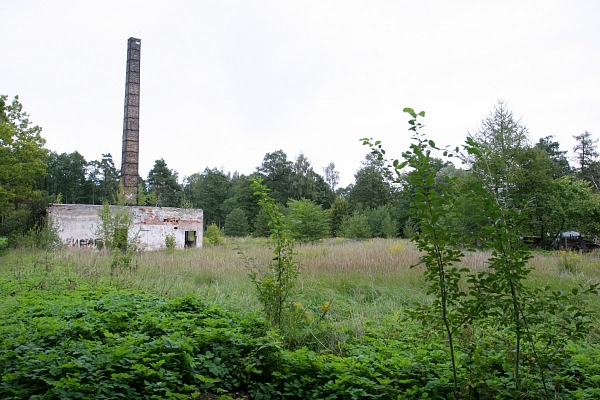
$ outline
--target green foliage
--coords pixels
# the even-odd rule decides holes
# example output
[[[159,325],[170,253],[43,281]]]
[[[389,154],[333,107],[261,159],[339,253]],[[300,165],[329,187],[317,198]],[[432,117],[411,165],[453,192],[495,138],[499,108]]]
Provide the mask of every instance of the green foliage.
[[[155,163],[148,175],[148,179],[147,180],[149,193],[155,194],[156,203],[153,202],[150,198],[146,200],[149,204],[155,204],[160,206],[173,207],[178,207],[180,204],[180,198],[182,194],[182,189],[178,182],[178,177],[177,172],[168,168],[164,159],[155,160]]]
[[[386,204],[373,209],[364,210],[363,213],[367,216],[369,223],[371,235],[372,237],[391,238],[396,236],[398,232],[397,226],[397,222],[393,217],[398,211],[390,204]]]
[[[48,167],[46,176],[44,180],[43,187],[50,195],[61,194],[65,204],[72,204],[83,203],[87,201],[86,194],[86,171],[88,164],[84,157],[79,152],[65,153],[59,154],[53,151],[47,155],[46,162]]]
[[[382,173],[382,165],[378,161],[367,156],[362,168],[355,174],[355,183],[348,194],[348,200],[351,210],[355,211],[361,209],[372,209],[387,204],[391,199],[391,188]]]
[[[293,238],[301,242],[314,242],[320,240],[329,236],[330,229],[329,220],[329,216],[327,212],[323,210],[321,206],[316,204],[310,200],[304,199],[302,200],[293,200],[288,203],[288,210],[287,217],[289,221]]]
[[[274,327],[281,329],[284,334],[289,325],[293,325],[291,297],[299,274],[299,265],[296,259],[293,236],[288,221],[280,211],[274,200],[269,194],[269,190],[263,183],[261,178],[253,180],[252,185],[270,229],[270,239],[274,257],[267,266],[260,265],[253,259],[247,257],[239,250],[239,254],[244,258],[249,269],[249,276],[257,292],[259,301],[270,324]]]
[[[241,237],[248,236],[249,232],[249,227],[247,219],[246,214],[243,209],[239,208],[235,208],[228,214],[225,220],[224,230],[227,236],[237,237]]]
[[[483,247],[491,249],[491,255],[487,262],[489,270],[478,274],[471,279],[478,296],[475,301],[479,318],[491,317],[500,324],[509,327],[514,335],[514,346],[512,351],[513,375],[513,382],[515,393],[521,393],[524,386],[521,378],[522,350],[525,345],[529,347],[535,364],[539,369],[540,379],[543,385],[546,399],[550,397],[550,389],[547,383],[547,374],[554,365],[564,361],[559,356],[568,341],[583,335],[588,328],[585,308],[579,305],[565,308],[564,304],[569,302],[569,296],[560,291],[553,291],[548,287],[540,288],[528,286],[527,279],[533,268],[527,261],[532,257],[530,248],[526,246],[520,236],[528,214],[520,202],[511,195],[511,180],[500,173],[492,174],[489,169],[490,148],[468,137],[465,149],[469,155],[476,160],[472,168],[474,175],[479,178],[479,183],[471,188],[471,200],[482,204],[485,214],[480,216],[483,221]],[[577,304],[580,300],[576,298],[581,289],[573,289],[571,303]],[[583,293],[595,293],[598,288],[595,284],[583,289]],[[555,342],[550,351],[547,345],[545,337]],[[575,324],[565,323],[565,319],[576,320]],[[510,173],[510,168],[500,168],[505,173]],[[550,326],[544,324],[551,320]]]
[[[238,310],[233,312],[204,299],[211,298],[209,285],[202,286],[202,300],[197,296],[170,298],[148,294],[149,288],[144,282],[144,293],[117,290],[114,285],[134,287],[142,276],[113,275],[104,287],[95,280],[102,271],[96,267],[108,258],[104,253],[67,251],[56,253],[15,250],[2,259],[0,270],[0,399],[34,398],[215,398],[356,399],[373,398],[390,399],[455,398],[447,342],[443,334],[404,307],[408,293],[422,292],[422,279],[412,280],[419,271],[407,271],[401,261],[394,275],[412,281],[403,289],[395,289],[389,280],[392,267],[379,264],[375,246],[382,246],[383,257],[417,252],[409,242],[394,240],[376,240],[360,244],[333,239],[325,244],[302,246],[303,255],[323,267],[316,282],[304,275],[302,292],[295,295],[290,309],[295,320],[290,323],[283,347],[279,332],[270,332],[264,318],[246,312],[257,304],[248,302],[243,290],[236,291],[222,279],[218,287],[235,296],[213,296]],[[597,296],[558,290],[568,281],[596,279],[594,256],[583,255],[582,268],[576,276],[557,274],[553,290],[533,293],[558,312],[546,312],[534,322],[532,331],[545,346],[534,349],[523,345],[520,371],[521,393],[512,390],[514,371],[511,345],[516,337],[513,329],[492,316],[473,320],[455,332],[458,378],[461,398],[538,400],[547,397],[539,372],[543,367],[549,396],[562,399],[596,399],[600,394],[598,320],[590,327],[584,314],[577,316],[568,309],[581,309],[583,300],[597,307]],[[175,279],[191,278],[188,260],[203,263],[202,273],[218,278],[227,249],[205,252],[179,253],[175,256],[162,253],[145,254],[148,265],[140,265],[145,275],[164,267],[158,278],[173,296]],[[364,258],[368,267],[379,271],[375,276],[365,273],[364,279],[353,274],[350,263],[333,258],[332,246],[337,246],[352,258]],[[241,245],[253,245],[258,258],[265,254],[262,241],[242,241]],[[538,264],[543,275],[550,271],[543,264],[555,264],[550,253]],[[167,262],[184,255],[188,257],[180,268]],[[526,283],[535,287],[545,278],[535,274]],[[323,280],[340,262],[347,264],[328,280]],[[585,336],[570,335],[581,324],[587,326]],[[385,304],[393,294],[401,301],[390,307]],[[208,258],[219,258],[211,272]],[[533,310],[526,305],[524,315],[530,316]],[[200,289],[193,285],[185,290],[196,292]],[[557,319],[568,323],[560,329]],[[303,269],[313,272],[310,264]],[[339,296],[329,297],[339,289]],[[232,275],[237,266],[227,271]]]
[[[271,234],[271,229],[269,225],[269,220],[270,222],[269,216],[264,208],[261,208],[256,215],[256,219],[254,223],[254,228],[253,237],[269,237]],[[278,203],[275,206],[279,212],[283,214],[285,210],[284,206]]]
[[[293,169],[293,163],[287,159],[286,153],[282,150],[278,150],[271,153],[267,153],[264,157],[262,164],[257,168],[257,172],[264,183],[270,190],[271,195],[274,199],[276,203],[282,204],[286,204],[289,199],[293,197],[291,192],[292,180],[294,174]]]
[[[435,299],[431,307],[425,307],[420,314],[433,324],[441,323],[444,328],[448,342],[453,376],[454,392],[458,395],[458,370],[456,362],[454,331],[460,326],[460,321],[464,318],[461,314],[461,302],[466,295],[460,284],[463,274],[469,271],[458,267],[465,254],[460,250],[461,236],[455,231],[448,228],[460,217],[451,207],[454,197],[450,178],[446,177],[440,190],[435,181],[437,171],[432,162],[431,151],[437,149],[434,142],[425,138],[419,131],[423,127],[416,117],[424,117],[424,112],[416,113],[411,109],[405,107],[404,111],[413,117],[409,121],[413,135],[410,150],[403,153],[404,162],[394,161],[393,167],[397,175],[404,166],[409,166],[415,170],[405,178],[414,189],[410,212],[411,216],[417,223],[417,232],[414,238],[418,249],[424,252],[419,262],[425,265],[425,278],[429,285],[428,294],[433,295]],[[379,141],[372,144],[369,139],[363,139],[364,143],[372,147],[374,155],[383,161],[385,152]]]
[[[20,237],[14,239],[14,243],[15,247],[35,249],[50,251],[58,249],[61,245],[61,241],[58,232],[59,228],[52,219],[46,216],[41,223],[31,228],[27,233]]]
[[[167,250],[172,252],[173,251],[175,250],[176,244],[175,236],[172,234],[170,234],[165,236],[165,246]]]
[[[214,246],[223,244],[224,240],[224,232],[214,223],[209,225],[204,233],[203,239],[203,243]]]
[[[349,214],[349,205],[347,201],[338,196],[332,204],[331,208],[329,210],[330,214],[331,236],[333,237],[337,237],[342,235],[342,225],[344,220]]]
[[[591,182],[596,189],[600,189],[600,180],[598,172],[600,172],[600,163],[598,159],[599,154],[598,149],[598,139],[593,139],[591,132],[585,131],[582,134],[572,136],[576,140],[576,144],[573,149],[577,163],[577,170],[578,176]]]
[[[341,226],[341,230],[343,237],[354,239],[368,239],[372,237],[372,235],[368,217],[360,211],[355,211],[352,216],[345,218]]]
[[[138,206],[142,206],[152,204],[148,202],[148,195],[145,189],[145,185],[143,182],[139,182],[138,185],[137,200],[137,204]]]
[[[285,350],[276,335],[265,330],[264,321],[252,314],[230,312],[192,296],[170,299],[146,294],[132,293],[103,288],[97,291],[81,290],[52,292],[35,290],[7,297],[0,311],[0,374],[3,378],[0,387],[0,397],[4,399],[41,398],[197,398],[235,395],[238,391],[254,399],[282,398],[287,399],[450,399],[455,398],[447,349],[441,337],[404,314],[386,318],[378,328],[368,327],[361,338],[351,338],[342,344],[343,356],[315,352],[308,349]],[[461,383],[472,388],[474,398],[516,398],[506,387],[510,384],[510,367],[502,356],[502,350],[512,334],[489,323],[472,332],[473,359],[461,353],[458,368]],[[565,346],[563,356],[568,362],[555,368],[552,375],[553,398],[598,398],[600,345],[571,343]],[[523,379],[528,385],[519,398],[532,400],[544,397],[544,390],[533,365],[527,365],[523,372]],[[476,361],[479,368],[477,377],[470,375],[469,365]],[[534,355],[523,350],[528,358]]]
[[[46,166],[44,162],[47,152],[44,147],[45,141],[41,135],[41,127],[31,125],[28,114],[23,111],[23,108],[16,95],[11,104],[7,103],[7,95],[0,95],[0,235],[15,236],[21,235],[40,222],[38,208],[38,203],[45,203],[39,190],[35,190],[36,180],[41,179],[46,172]]]
[[[567,151],[559,150],[560,146],[559,142],[553,141],[554,137],[552,136],[548,136],[539,139],[535,146],[536,148],[545,152],[549,157],[552,163],[551,174],[554,179],[571,174],[572,170],[567,157]]]
[[[260,210],[260,206],[257,204],[257,200],[254,194],[254,190],[251,185],[251,176],[240,175],[234,174],[231,180],[231,186],[227,196],[229,196],[221,205],[221,209],[226,216],[236,208],[241,208],[245,213],[249,227],[249,233],[254,232],[254,224],[257,220],[257,215]]]
[[[530,251],[519,235],[523,230],[526,213],[520,206],[515,175],[519,171],[517,162],[520,152],[519,146],[525,139],[525,129],[513,121],[501,102],[492,117],[484,121],[485,130],[480,131],[477,138],[469,137],[465,146],[475,181],[466,186],[456,185],[457,176],[444,175],[440,178],[431,157],[432,151],[439,150],[433,141],[427,139],[418,131],[423,127],[416,119],[424,116],[424,111],[418,114],[408,108],[403,110],[413,118],[408,121],[414,134],[410,150],[401,154],[405,161],[394,160],[385,172],[391,178],[394,171],[397,182],[404,178],[413,189],[410,216],[415,222],[413,239],[423,254],[420,260],[425,266],[425,278],[429,285],[428,293],[435,297],[432,305],[421,307],[416,315],[430,323],[441,322],[447,339],[452,370],[454,394],[460,397],[458,357],[455,350],[457,333],[467,323],[474,324],[493,319],[495,326],[509,331],[514,345],[505,355],[513,386],[512,397],[521,397],[526,386],[522,376],[525,343],[530,351],[529,360],[536,368],[540,375],[544,397],[551,398],[547,375],[559,362],[567,362],[561,356],[568,341],[582,336],[588,327],[585,308],[579,299],[570,299],[572,306],[564,306],[569,300],[569,296],[560,291],[529,286],[524,283],[533,269],[527,262],[531,257]],[[480,212],[474,216],[474,223],[480,227],[475,238],[492,254],[487,260],[487,270],[474,274],[458,266],[464,256],[464,243],[474,242],[463,238],[465,230],[461,229],[460,196],[472,207]],[[478,380],[482,366],[478,364],[476,350],[472,347],[467,354],[473,365],[468,379]],[[370,139],[361,139],[380,160],[385,160],[385,151],[379,141],[372,143]],[[480,397],[476,387],[470,384],[468,391],[470,396]],[[582,290],[587,294],[597,292],[597,284]],[[407,165],[414,170],[403,176],[401,170]],[[452,153],[444,150],[444,156],[453,157]],[[580,289],[573,289],[572,295],[577,296]],[[471,325],[470,329],[476,329],[483,325]],[[507,159],[498,156],[501,152]]]
[[[215,223],[222,226],[226,214],[221,207],[224,201],[227,199],[230,186],[230,180],[229,176],[215,168],[212,169],[207,168],[201,173],[196,173],[186,178],[184,190],[187,197],[195,208],[199,208],[203,210],[205,220],[208,225]]]
[[[100,223],[95,233],[96,238],[99,240],[100,246],[113,251],[119,250],[125,252],[135,247],[135,238],[130,239],[130,230],[133,220],[128,207],[120,206],[111,206],[105,202],[99,213]]]
[[[10,301],[2,310],[0,370],[3,380],[0,390],[0,398],[7,399],[40,397],[49,398],[111,398],[124,397],[133,399],[152,398],[197,398],[200,393],[225,393],[243,388],[263,372],[268,375],[278,354],[278,343],[271,338],[260,336],[261,329],[260,322],[252,318],[227,313],[194,297],[167,300],[152,296],[111,291],[107,294],[85,292],[57,293],[42,295],[38,292],[29,293]]]

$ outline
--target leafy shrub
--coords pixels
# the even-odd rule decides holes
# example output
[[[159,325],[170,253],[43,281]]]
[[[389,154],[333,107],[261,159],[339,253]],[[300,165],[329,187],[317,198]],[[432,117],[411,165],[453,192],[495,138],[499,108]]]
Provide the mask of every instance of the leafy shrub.
[[[106,201],[99,212],[100,224],[95,234],[101,246],[105,247],[110,250],[118,250],[125,252],[131,248],[135,247],[135,238],[129,238],[129,231],[133,223],[133,220],[128,208],[121,206],[113,206],[113,209]]]
[[[372,237],[391,238],[396,236],[398,232],[397,225],[397,221],[392,216],[397,213],[395,209],[392,205],[386,204],[388,205],[383,205],[376,208],[363,211],[363,213],[367,216],[369,223],[371,234]]]
[[[345,200],[338,196],[332,204],[329,210],[330,218],[331,236],[334,237],[342,236],[342,225],[344,221],[349,215],[349,204],[347,200]]]
[[[358,239],[367,239],[372,237],[371,230],[369,222],[368,217],[359,211],[355,211],[351,217],[347,217],[342,224],[342,232],[343,236],[347,238]]]
[[[450,356],[443,336],[402,313],[386,317],[375,326],[366,326],[362,337],[349,336],[341,345],[342,356],[323,354],[303,348],[291,351],[282,348],[278,335],[265,330],[265,321],[254,314],[231,313],[193,296],[172,299],[104,288],[97,290],[55,291],[31,290],[12,296],[7,293],[0,311],[0,399],[42,398],[198,398],[202,394],[230,394],[243,391],[255,399],[283,398],[288,399],[357,399],[370,398],[393,399],[455,399],[449,362]],[[463,397],[484,398],[516,398],[508,389],[512,380],[512,366],[505,352],[506,344],[511,342],[515,333],[490,321],[477,329],[461,333],[457,358],[458,379]],[[564,363],[557,365],[549,377],[553,398],[597,399],[600,394],[600,347],[596,342],[571,342],[563,348]],[[522,379],[526,389],[518,398],[539,399],[545,396],[535,363],[527,362],[522,367]],[[534,357],[529,349],[524,349],[524,357]],[[470,369],[477,367],[477,375]]]
[[[273,198],[268,194],[269,189],[262,183],[262,179],[252,179],[252,186],[255,191],[255,195],[259,197],[258,203],[261,207],[264,218],[270,231],[270,244],[274,257],[268,265],[261,265],[239,250],[238,254],[244,259],[249,270],[249,276],[256,290],[265,315],[272,326],[281,329],[285,335],[286,329],[293,325],[293,318],[291,298],[299,273],[299,264],[296,260],[296,254],[294,250],[294,240],[291,233],[288,220],[280,211]]]
[[[205,244],[212,245],[218,245],[223,244],[224,240],[224,235],[221,229],[214,223],[211,223],[207,228],[204,234],[203,240]]]
[[[8,245],[8,239],[9,238],[0,236],[0,255],[7,249]]]
[[[61,245],[61,241],[58,234],[58,226],[54,223],[52,219],[46,216],[40,221],[26,232],[22,234],[16,233],[11,236],[12,245],[15,247],[46,250],[53,250],[58,249]],[[0,242],[0,249],[2,248],[2,244]],[[5,244],[8,245],[8,240]]]
[[[46,398],[159,398],[169,397],[184,398],[206,392],[217,393],[243,389],[259,370],[269,373],[278,349],[277,342],[270,337],[261,337],[261,322],[251,317],[240,316],[227,313],[194,297],[167,300],[153,296],[113,291],[109,293],[74,292],[67,294],[53,294],[41,296],[39,292],[32,292],[14,299],[6,304],[1,314],[4,322],[0,329],[0,373],[3,377],[0,393],[2,399],[15,399],[42,396]]]
[[[168,251],[174,251],[176,246],[176,242],[175,237],[173,234],[170,234],[165,236],[165,246]]]
[[[329,215],[321,206],[316,204],[310,200],[304,199],[302,200],[293,200],[288,203],[288,210],[287,217],[290,222],[290,228],[295,239],[301,242],[314,242],[324,238],[328,237],[330,232]]]

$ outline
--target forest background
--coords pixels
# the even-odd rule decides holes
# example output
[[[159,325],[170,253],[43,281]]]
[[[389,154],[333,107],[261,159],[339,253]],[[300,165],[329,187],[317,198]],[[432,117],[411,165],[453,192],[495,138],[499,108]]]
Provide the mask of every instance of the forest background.
[[[408,237],[416,223],[409,218],[408,208],[414,188],[409,184],[410,169],[403,172],[404,178],[393,180],[385,172],[384,162],[368,152],[355,176],[354,183],[338,188],[339,176],[333,161],[320,173],[314,170],[307,155],[301,154],[292,159],[280,149],[265,154],[263,161],[252,174],[246,175],[207,167],[202,171],[182,178],[161,159],[157,160],[145,178],[139,177],[138,204],[204,209],[205,227],[213,224],[230,236],[268,236],[268,228],[251,185],[252,178],[261,178],[282,212],[297,222],[297,240],[312,241],[328,237],[366,238],[381,237]],[[551,135],[532,143],[525,123],[515,117],[504,101],[498,101],[476,130],[465,135],[490,150],[489,172],[503,179],[504,194],[521,206],[526,215],[521,235],[539,237],[546,246],[562,231],[573,229],[591,237],[600,233],[600,164],[597,139],[588,131],[572,133],[576,142],[571,157]],[[44,147],[42,128],[32,123],[17,96],[11,101],[3,94],[0,103],[0,236],[8,237],[11,244],[17,245],[20,237],[42,222],[48,203],[83,204],[118,204],[120,172],[109,153],[104,154],[101,160],[87,160],[77,151],[60,154]],[[474,178],[472,173],[473,161],[465,156],[460,162],[434,157],[432,161],[439,180],[456,176],[456,185],[466,187]],[[461,207],[463,230],[470,233],[477,230],[477,211],[466,199]]]

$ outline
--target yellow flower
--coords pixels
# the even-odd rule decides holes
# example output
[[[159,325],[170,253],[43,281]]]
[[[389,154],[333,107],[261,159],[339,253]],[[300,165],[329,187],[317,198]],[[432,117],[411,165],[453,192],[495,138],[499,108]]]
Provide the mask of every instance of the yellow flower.
[[[312,317],[308,311],[305,311],[305,321],[306,323],[310,323],[312,319]]]
[[[395,244],[397,245],[390,246],[388,249],[389,252],[392,253],[400,252],[404,250],[404,246],[401,245],[403,244]]]
[[[301,303],[297,301],[293,303],[295,307],[299,308],[297,309],[302,309],[303,307]]]
[[[327,313],[329,311],[331,303],[329,302],[327,302],[320,306],[320,308],[323,314]]]

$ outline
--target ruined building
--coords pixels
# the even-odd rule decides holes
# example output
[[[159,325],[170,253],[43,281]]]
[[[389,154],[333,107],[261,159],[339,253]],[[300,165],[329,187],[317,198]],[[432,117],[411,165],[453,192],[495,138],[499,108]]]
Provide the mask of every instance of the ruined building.
[[[125,207],[130,214],[132,222],[127,234],[130,240],[136,242],[139,248],[149,250],[165,249],[166,236],[173,236],[177,248],[194,247],[201,247],[203,236],[203,211],[199,209],[186,209],[165,207],[137,206],[139,151],[140,70],[141,62],[141,40],[137,38],[128,38],[123,129],[121,170],[126,206],[110,206],[112,212]],[[53,204],[48,207],[48,215],[58,229],[59,236],[64,243],[73,247],[95,247],[98,241],[96,236],[101,225],[100,213],[103,207],[96,205]]]

